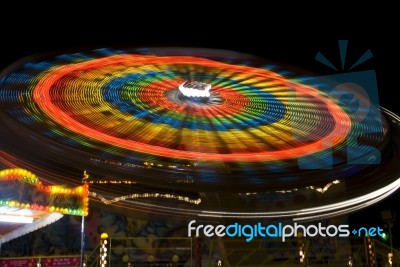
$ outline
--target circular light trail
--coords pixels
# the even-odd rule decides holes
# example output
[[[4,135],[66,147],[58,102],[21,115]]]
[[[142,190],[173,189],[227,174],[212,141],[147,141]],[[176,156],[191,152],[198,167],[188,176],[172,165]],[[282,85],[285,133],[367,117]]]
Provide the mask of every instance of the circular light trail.
[[[336,104],[314,88],[290,81],[271,71],[244,66],[237,66],[194,57],[155,57],[132,55],[119,55],[63,66],[49,72],[38,82],[33,91],[33,102],[55,122],[76,133],[119,147],[138,152],[164,157],[173,157],[188,160],[223,161],[255,161],[278,160],[294,158],[318,152],[324,148],[323,143],[331,143],[333,147],[345,139],[351,128],[351,122],[347,114]],[[252,87],[253,98],[247,98],[250,112],[255,111],[260,119],[260,126],[253,126],[243,118],[230,124],[248,123],[247,130],[255,132],[256,138],[271,143],[269,136],[272,127],[276,136],[286,135],[286,139],[278,143],[272,143],[271,146],[278,146],[279,149],[263,146],[236,150],[235,145],[242,142],[241,132],[245,140],[251,137],[244,131],[240,130],[233,134],[229,131],[218,132],[213,130],[204,129],[193,123],[191,128],[177,129],[174,125],[177,120],[183,121],[187,116],[177,116],[169,122],[162,113],[185,113],[185,104],[170,106],[166,112],[164,106],[153,105],[161,99],[161,103],[168,101],[160,93],[177,88],[182,80],[174,75],[165,75],[162,71],[176,65],[193,69],[200,68],[208,68],[210,72],[222,71],[244,77],[251,77],[254,83],[265,81],[270,84],[266,88]],[[306,105],[298,107],[313,111],[325,109],[333,127],[320,138],[309,142],[298,142],[287,130],[291,122],[284,105],[278,106],[282,109],[276,117],[269,118],[264,108],[252,110],[257,103],[257,95],[268,94],[278,102],[283,102],[288,95],[291,89],[298,99],[308,99],[315,102],[312,106]],[[77,77],[77,72],[84,76],[93,74],[102,73],[100,79],[110,72],[114,80],[127,79],[118,83],[119,96],[128,93],[134,94],[138,99],[130,99],[136,109],[134,115],[137,121],[133,127],[122,126],[115,131],[111,130],[116,126],[98,125],[92,121],[83,123],[76,119],[77,115],[85,117],[84,111],[90,114],[97,111],[89,107],[96,104],[103,108],[113,108],[101,98],[102,91],[112,90],[110,81],[87,80]],[[196,119],[225,119],[220,113],[224,114],[233,109],[237,113],[229,115],[231,118],[246,112],[247,107],[243,107],[242,103],[236,103],[236,94],[250,94],[246,85],[238,88],[222,85],[219,91],[226,104],[198,108]],[[144,75],[143,70],[152,72],[156,65],[165,84],[159,84],[157,73],[148,81],[139,82],[132,87],[126,85]],[[300,129],[302,137],[312,134],[315,128],[314,122],[324,120],[319,115],[308,122],[304,121]],[[196,139],[197,136],[211,146],[206,148],[203,141],[192,149],[184,145],[187,141]],[[146,121],[141,119],[142,113],[146,113],[149,109],[153,109],[154,120],[160,120],[156,127],[154,121]],[[229,153],[218,153],[217,137],[223,139]],[[182,143],[177,145],[185,149],[173,148],[179,135],[185,136]],[[112,115],[112,119],[118,117],[127,117],[118,108]],[[168,141],[155,135],[160,132],[168,132]],[[298,103],[294,100],[288,100],[286,105],[292,105],[294,109]],[[223,123],[206,121],[212,126],[223,125]],[[155,126],[145,134],[141,129],[149,129],[149,126]],[[120,66],[127,66],[127,70],[119,70]],[[156,86],[152,85],[153,79],[157,82]],[[266,107],[270,104],[267,98]],[[253,122],[256,118],[250,118]]]

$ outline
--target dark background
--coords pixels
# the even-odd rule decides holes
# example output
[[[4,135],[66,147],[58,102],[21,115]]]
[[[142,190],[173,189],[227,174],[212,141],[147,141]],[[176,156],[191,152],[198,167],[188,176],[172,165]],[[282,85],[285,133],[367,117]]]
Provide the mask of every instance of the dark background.
[[[21,13],[19,7],[4,10],[1,18],[0,43],[0,65],[1,69],[23,57],[38,53],[91,49],[109,47],[179,46],[216,48],[240,51],[261,56],[271,60],[319,75],[333,74],[337,73],[313,59],[319,50],[335,65],[339,67],[340,62],[338,40],[349,40],[347,62],[352,63],[370,48],[374,57],[356,68],[356,70],[376,69],[380,102],[382,106],[400,114],[399,98],[394,95],[399,91],[395,73],[398,69],[396,62],[399,46],[395,39],[396,23],[387,20],[388,15],[378,20],[374,11],[362,18],[356,17],[343,17],[341,13],[331,17],[327,14],[304,21],[306,15],[294,17],[279,10],[258,10],[259,14],[253,13],[257,8],[252,7],[252,14],[240,8],[234,11],[224,10],[220,15],[211,5],[195,14],[190,12],[198,8],[198,3],[193,7],[183,6],[183,12],[161,10],[162,16],[150,8],[118,6],[117,10],[104,7],[101,13],[97,10],[81,10],[81,6],[71,6],[65,11],[65,6],[48,11],[37,12],[25,7],[26,13]],[[350,226],[384,226],[380,211],[390,209],[399,215],[393,229],[393,242],[396,247],[400,247],[400,210],[400,191],[380,203],[350,216]],[[275,12],[280,14],[279,19],[270,15]],[[325,25],[326,21],[331,21],[334,27]]]

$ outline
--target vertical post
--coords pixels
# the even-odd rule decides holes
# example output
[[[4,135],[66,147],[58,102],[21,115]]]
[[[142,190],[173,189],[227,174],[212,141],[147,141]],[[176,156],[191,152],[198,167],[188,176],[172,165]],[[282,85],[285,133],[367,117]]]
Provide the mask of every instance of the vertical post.
[[[389,266],[393,266],[393,253],[388,253],[388,258]]]
[[[392,235],[391,231],[393,224],[392,222],[389,222],[389,231],[390,245],[390,250],[392,251],[390,251],[393,255],[393,248],[392,239]]]
[[[81,226],[81,249],[80,262],[80,266],[83,267],[84,267],[85,263],[84,261],[85,247],[85,217],[86,216],[82,215]]]
[[[353,260],[352,256],[349,256],[348,259],[347,267],[353,267]]]
[[[108,245],[108,234],[106,233],[102,233],[100,237],[100,267],[106,267],[107,265]],[[110,264],[109,265],[110,267]]]
[[[367,261],[368,267],[375,267],[376,265],[376,257],[374,243],[370,236],[366,236],[365,239],[366,248],[367,252]]]
[[[385,211],[381,211],[381,214],[383,219],[385,223],[385,227],[388,227],[389,229],[390,248],[390,253],[388,253],[388,261],[390,266],[392,266],[393,262],[392,258],[393,256],[393,247],[392,238],[392,234],[391,230],[394,225],[395,219],[395,215],[394,213],[393,215],[391,210],[383,210]]]
[[[390,243],[390,250],[391,250],[389,254],[388,255],[388,261],[390,266],[393,266],[393,251],[392,236],[391,229],[393,224],[390,221],[389,223],[389,227]]]
[[[84,256],[85,252],[85,216],[83,212],[82,216],[81,225],[81,250],[80,261],[80,265],[81,267],[85,267],[85,260]],[[89,175],[85,169],[83,173],[82,184],[84,185],[88,179],[89,177]]]
[[[193,238],[190,238],[190,244],[191,248],[190,257],[190,266],[193,266],[193,248],[194,250]]]
[[[202,267],[202,250],[201,252],[202,238],[200,237],[193,237],[192,240],[193,240],[192,245],[193,243],[192,248],[194,256],[194,265],[191,266],[198,267]]]
[[[303,233],[302,232],[298,232],[297,235],[298,238],[297,241],[299,252],[299,262],[301,266],[304,266],[305,264],[305,253],[306,253],[305,249],[305,245],[303,237]]]

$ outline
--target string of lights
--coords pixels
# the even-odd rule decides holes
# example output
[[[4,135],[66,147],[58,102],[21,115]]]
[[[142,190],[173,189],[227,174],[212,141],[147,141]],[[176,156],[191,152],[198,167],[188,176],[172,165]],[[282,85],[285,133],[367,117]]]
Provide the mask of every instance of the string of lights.
[[[90,192],[89,195],[92,197],[100,199],[103,203],[107,205],[126,200],[131,199],[152,198],[156,198],[173,199],[181,201],[188,203],[197,205],[201,203],[201,199],[200,198],[194,199],[184,196],[172,194],[156,193],[136,193],[124,196],[117,197],[110,200],[99,194],[94,192]]]
[[[35,197],[30,198],[19,193],[15,198],[6,197],[6,194],[1,194],[0,205],[15,208],[28,209],[44,211],[62,213],[60,214],[79,215],[86,216],[88,213],[89,196],[88,185],[84,185],[74,188],[67,188],[63,186],[53,185],[43,185],[41,181],[34,174],[27,170],[15,168],[17,169],[6,169],[0,171],[0,181],[8,182],[14,182],[18,183],[11,186],[16,187],[16,191],[19,192],[24,188],[24,184],[28,184],[32,186],[31,191],[32,192],[32,188],[36,188],[37,192]]]

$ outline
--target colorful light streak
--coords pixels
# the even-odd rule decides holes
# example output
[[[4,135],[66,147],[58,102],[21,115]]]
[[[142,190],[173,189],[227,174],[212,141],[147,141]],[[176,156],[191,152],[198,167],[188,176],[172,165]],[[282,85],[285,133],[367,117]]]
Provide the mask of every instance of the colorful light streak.
[[[17,208],[28,209],[52,212],[57,212],[62,214],[77,215],[84,216],[88,215],[88,193],[89,195],[88,185],[80,186],[72,189],[61,186],[52,185],[44,186],[34,174],[27,170],[15,168],[15,169],[0,170],[0,182],[6,182],[15,180],[30,184],[36,187],[39,192],[43,192],[47,196],[48,202],[44,203],[27,202],[23,202],[13,199],[0,199],[0,206],[5,206]],[[78,197],[80,204],[80,208],[74,209],[68,207],[69,198],[75,198]],[[56,206],[51,202],[58,196],[64,196],[65,202],[65,206]],[[75,202],[75,199],[70,201]]]

